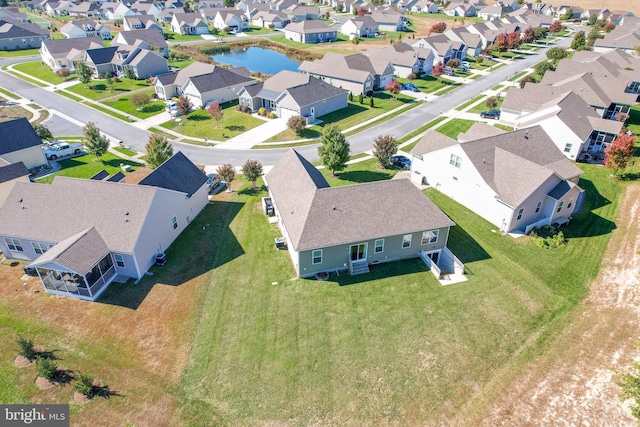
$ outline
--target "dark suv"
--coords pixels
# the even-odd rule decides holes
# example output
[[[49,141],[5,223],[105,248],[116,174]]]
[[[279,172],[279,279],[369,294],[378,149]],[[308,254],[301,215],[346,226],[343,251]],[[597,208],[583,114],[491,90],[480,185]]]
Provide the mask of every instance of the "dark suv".
[[[500,118],[500,110],[499,110],[491,109],[493,110],[483,111],[480,113],[480,117],[483,118],[496,119],[496,120]]]

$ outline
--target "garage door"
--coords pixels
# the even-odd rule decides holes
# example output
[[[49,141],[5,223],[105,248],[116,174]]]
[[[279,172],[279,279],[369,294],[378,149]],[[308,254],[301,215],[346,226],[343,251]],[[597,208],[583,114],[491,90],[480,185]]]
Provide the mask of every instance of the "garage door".
[[[299,115],[299,114],[297,111],[281,107],[280,110],[280,117],[288,120],[291,117]]]

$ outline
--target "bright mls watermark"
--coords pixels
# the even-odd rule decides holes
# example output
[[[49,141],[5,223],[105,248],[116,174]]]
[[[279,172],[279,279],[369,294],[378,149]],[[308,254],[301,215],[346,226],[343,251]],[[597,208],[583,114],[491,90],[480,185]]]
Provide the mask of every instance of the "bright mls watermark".
[[[63,404],[42,405],[24,404],[10,404],[8,405],[0,405],[0,426],[22,426],[26,425],[40,427],[69,427],[69,404]]]

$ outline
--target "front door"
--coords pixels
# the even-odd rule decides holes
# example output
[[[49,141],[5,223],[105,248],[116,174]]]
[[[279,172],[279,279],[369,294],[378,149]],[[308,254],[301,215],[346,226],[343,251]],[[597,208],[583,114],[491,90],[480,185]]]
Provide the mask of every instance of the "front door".
[[[350,260],[353,261],[366,260],[367,254],[367,243],[363,243],[363,244],[352,245],[350,248]]]

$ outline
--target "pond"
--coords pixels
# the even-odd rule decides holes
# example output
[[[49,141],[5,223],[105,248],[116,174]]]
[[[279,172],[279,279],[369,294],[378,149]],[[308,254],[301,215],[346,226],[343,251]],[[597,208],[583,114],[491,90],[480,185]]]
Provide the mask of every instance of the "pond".
[[[249,71],[272,75],[282,70],[298,71],[299,62],[289,58],[284,54],[271,50],[258,47],[250,47],[246,49],[239,49],[233,50],[229,53],[213,55],[212,58],[217,62],[234,66],[235,67],[245,66]]]

